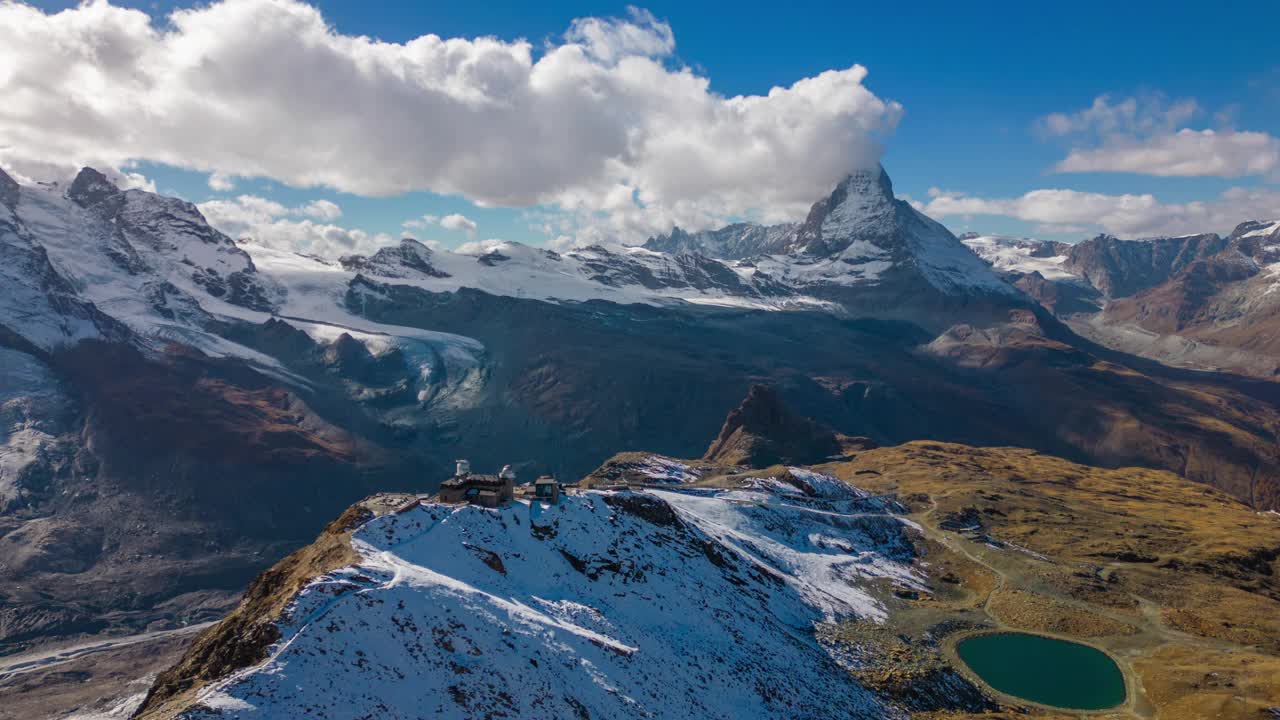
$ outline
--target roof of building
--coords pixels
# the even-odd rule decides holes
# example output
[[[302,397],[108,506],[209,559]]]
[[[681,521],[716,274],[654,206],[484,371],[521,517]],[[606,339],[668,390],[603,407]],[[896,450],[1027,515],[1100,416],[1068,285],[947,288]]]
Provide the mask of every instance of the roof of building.
[[[464,476],[455,476],[444,481],[441,485],[451,487],[478,486],[489,486],[498,487],[507,484],[510,480],[493,475],[469,474]]]

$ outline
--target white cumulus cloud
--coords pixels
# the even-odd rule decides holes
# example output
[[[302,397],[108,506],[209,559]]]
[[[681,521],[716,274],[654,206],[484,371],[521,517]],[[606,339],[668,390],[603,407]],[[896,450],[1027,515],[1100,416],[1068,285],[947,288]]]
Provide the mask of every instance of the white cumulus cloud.
[[[318,199],[312,201],[298,209],[298,213],[313,218],[323,220],[332,220],[336,219],[342,215],[341,209],[336,203],[323,199]]]
[[[573,21],[565,36],[568,41],[581,45],[591,56],[610,63],[628,55],[659,57],[671,54],[675,48],[674,34],[668,24],[659,20],[649,11],[632,6],[628,10],[629,19],[625,20],[613,18],[580,18]]]
[[[473,236],[477,229],[477,223],[464,215],[455,213],[444,216],[439,221],[440,226],[449,230],[462,231],[466,232],[469,236]]]
[[[1238,178],[1248,176],[1280,178],[1280,139],[1265,132],[1242,131],[1229,128],[1198,130],[1183,126],[1202,111],[1194,100],[1165,101],[1161,96],[1116,100],[1100,95],[1089,108],[1072,113],[1053,113],[1041,119],[1038,126],[1045,135],[1067,137],[1074,143],[1067,156],[1054,167],[1056,172],[1119,172],[1161,176]]]
[[[213,190],[219,192],[228,192],[234,189],[235,183],[233,178],[221,173],[216,172],[210,174],[207,181],[208,187]]]
[[[1124,172],[1164,176],[1182,176],[1186,177],[1209,176],[1232,178],[1247,176],[1267,176],[1280,171],[1280,139],[1261,132],[1249,132],[1182,129],[1176,132],[1139,140],[1114,142],[1099,148],[1073,150],[1055,168],[1060,172]]]
[[[327,222],[341,215],[340,207],[329,201],[321,200],[299,207],[291,208],[272,200],[258,196],[243,194],[230,199],[215,199],[201,203],[197,206],[212,226],[236,239],[247,239],[266,246],[333,258],[348,254],[373,252],[380,246],[391,243],[394,239],[388,235],[346,228]]]
[[[1072,113],[1052,113],[1039,120],[1040,131],[1052,136],[1064,136],[1080,134],[1094,134],[1100,136],[1148,134],[1173,131],[1199,113],[1201,109],[1196,100],[1186,99],[1171,101],[1160,95],[1150,95],[1124,98],[1117,101],[1107,95],[1096,97],[1089,107]]]
[[[1051,227],[1058,231],[1068,228],[1096,227],[1118,236],[1131,237],[1192,234],[1199,232],[1226,233],[1240,223],[1248,220],[1280,218],[1280,190],[1252,188],[1231,188],[1209,202],[1163,203],[1151,194],[1103,194],[1064,189],[1038,189],[1013,198],[983,198],[937,189],[930,190],[930,200],[923,205],[923,211],[936,218],[986,216],[1003,216]]]
[[[406,230],[416,229],[420,231],[438,223],[440,219],[439,216],[432,214],[425,214],[419,217],[407,220],[402,223],[402,227]]]
[[[131,161],[151,161],[205,172],[219,178],[267,177],[298,187],[323,186],[372,197],[418,191],[461,195],[482,206],[547,206],[572,218],[573,232],[633,242],[673,224],[702,228],[732,217],[797,218],[847,171],[877,162],[880,139],[894,127],[902,109],[867,90],[861,65],[828,71],[758,95],[725,97],[713,91],[709,78],[674,61],[675,37],[669,24],[635,8],[624,18],[585,18],[574,21],[560,42],[537,48],[527,41],[423,35],[402,44],[343,34],[314,7],[297,0],[219,0],[157,18],[101,0],[53,14],[15,2],[0,2],[0,138],[0,163],[18,170],[37,162],[120,167]]]

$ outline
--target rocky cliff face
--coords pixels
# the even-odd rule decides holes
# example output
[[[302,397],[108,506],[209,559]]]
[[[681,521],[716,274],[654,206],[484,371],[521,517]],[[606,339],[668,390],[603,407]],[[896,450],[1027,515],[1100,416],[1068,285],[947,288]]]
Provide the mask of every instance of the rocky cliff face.
[[[1102,235],[1070,247],[1066,254],[1065,269],[1082,277],[1105,295],[1115,298],[1128,296],[1163,283],[1196,261],[1221,251],[1227,242],[1214,233],[1190,236],[1133,241],[1123,241],[1107,235]]]
[[[1111,329],[1134,328],[1183,341],[1187,353],[1204,365],[1225,367],[1267,377],[1280,377],[1280,344],[1276,331],[1280,326],[1280,231],[1280,223],[1244,223],[1231,234],[1220,251],[1193,261],[1162,284],[1111,303],[1095,325]]]

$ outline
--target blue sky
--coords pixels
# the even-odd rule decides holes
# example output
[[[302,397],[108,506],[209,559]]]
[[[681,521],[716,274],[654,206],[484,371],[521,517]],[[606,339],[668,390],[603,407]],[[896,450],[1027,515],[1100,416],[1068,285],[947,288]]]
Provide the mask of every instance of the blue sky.
[[[939,218],[957,232],[970,229],[1074,240],[1100,230],[1162,230],[1179,222],[1220,224],[1234,212],[1279,212],[1280,166],[1240,174],[1232,170],[1178,173],[1129,169],[1058,173],[1053,168],[1073,149],[1144,148],[1183,128],[1255,133],[1264,151],[1280,132],[1280,57],[1275,54],[1274,30],[1252,30],[1280,27],[1280,3],[1100,2],[1044,3],[818,3],[802,1],[768,5],[649,2],[643,6],[674,33],[674,50],[660,59],[667,68],[690,67],[720,96],[758,95],[829,70],[861,64],[870,72],[863,84],[878,98],[902,104],[901,117],[885,142],[883,160],[899,194],[929,204],[931,188],[982,200],[973,214],[958,213]],[[434,225],[419,232],[450,246],[469,239],[496,237],[540,244],[550,238],[531,224],[530,215],[556,214],[563,206],[479,207],[467,195],[413,191],[380,198],[320,187],[298,188],[267,178],[237,178],[233,188],[220,193],[210,188],[207,174],[145,159],[134,167],[162,190],[199,202],[248,194],[293,208],[321,198],[341,206],[340,226],[396,236],[409,218],[461,214],[478,224],[474,233]],[[339,35],[366,35],[397,44],[431,32],[444,38],[492,36],[505,41],[530,39],[536,57],[547,43],[560,44],[575,17],[627,17],[626,4],[564,2],[416,3],[358,3],[324,0],[313,3]],[[991,207],[1041,189],[1064,189],[1110,196],[1151,194],[1160,205],[1176,206],[1170,223],[1128,216],[1100,226],[1075,209],[1065,221],[1044,222],[1040,210]],[[1116,107],[1129,98],[1139,99],[1139,116],[1170,116],[1168,127],[1103,133],[1095,128],[1058,136],[1045,132],[1043,117],[1086,109],[1101,95]],[[1211,213],[1184,206],[1217,201],[1227,191],[1258,196]],[[183,3],[118,2],[118,6],[140,8],[158,20]],[[1171,109],[1180,101],[1194,101],[1197,110],[1173,118]],[[32,4],[50,13],[75,3],[41,1]],[[1218,226],[1185,230],[1230,230]]]

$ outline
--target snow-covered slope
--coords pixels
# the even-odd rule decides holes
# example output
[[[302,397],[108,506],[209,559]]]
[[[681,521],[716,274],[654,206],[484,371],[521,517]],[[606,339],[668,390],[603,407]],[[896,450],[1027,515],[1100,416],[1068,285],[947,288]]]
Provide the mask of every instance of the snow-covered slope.
[[[815,624],[840,618],[882,619],[886,610],[877,598],[893,587],[923,588],[912,566],[911,528],[841,482],[796,469],[814,481],[802,492],[795,485],[767,478],[735,490],[592,491],[565,496],[558,505],[516,503],[498,510],[432,504],[372,519],[353,536],[360,563],[316,579],[296,597],[267,660],[204,689],[188,718],[510,717],[529,718],[879,718],[900,716],[861,686],[814,637]]]
[[[669,254],[638,247],[598,245],[560,253],[505,241],[489,241],[473,244],[460,252],[433,250],[412,239],[403,239],[398,246],[383,249],[371,256],[344,257],[338,264],[352,278],[356,272],[441,293],[469,287],[493,294],[558,302],[604,301],[658,305],[684,302],[778,310],[823,304],[752,270],[697,254]],[[275,265],[267,257],[257,260],[263,271],[272,274]],[[262,249],[245,246],[257,258]]]
[[[84,169],[70,186],[6,184],[0,211],[0,323],[23,341],[47,351],[88,338],[130,339],[149,349],[175,341],[214,357],[238,357],[289,383],[300,383],[278,359],[226,338],[221,330],[225,321],[263,322],[280,315],[324,345],[346,332],[379,354],[399,348],[410,357],[438,356],[458,374],[477,364],[484,348],[468,338],[411,328],[391,327],[365,320],[346,310],[343,299],[353,272],[299,255],[250,247],[270,262],[271,272],[261,272],[247,250],[210,226],[191,203],[138,190],[121,191],[93,169]]]
[[[0,433],[0,512],[5,512],[22,501],[23,495],[43,491],[42,474],[47,474],[49,461],[58,454],[54,446],[58,435],[66,432],[72,404],[65,388],[48,368],[27,354],[0,347]]]
[[[2,272],[20,275],[5,286],[18,291],[4,294],[26,305],[26,312],[6,313],[4,320],[18,324],[17,332],[32,343],[47,350],[86,338],[101,337],[125,328],[144,342],[180,341],[220,355],[228,344],[201,329],[212,320],[202,301],[219,301],[265,312],[271,310],[271,286],[256,274],[249,256],[224,235],[209,227],[195,207],[182,201],[136,190],[120,191],[96,171],[85,169],[67,189],[55,184],[20,188],[11,207],[0,210],[0,241],[7,256],[20,262],[7,264]]]
[[[328,260],[233,240],[210,226],[191,203],[138,190],[119,190],[102,174],[86,167],[71,184],[18,185],[7,176],[0,177],[0,262],[0,329],[14,344],[50,351],[95,337],[129,342],[148,352],[161,352],[173,342],[215,358],[237,358],[290,385],[305,385],[292,358],[255,339],[256,328],[273,319],[305,332],[317,345],[328,346],[345,333],[377,355],[400,351],[413,362],[427,382],[411,381],[425,397],[440,397],[429,377],[472,378],[485,361],[485,347],[469,337],[369,321],[361,300],[387,286],[408,286],[435,293],[477,290],[488,294],[563,304],[597,301],[656,306],[714,306],[772,311],[811,310],[862,315],[884,312],[934,329],[972,318],[937,315],[952,296],[977,294],[1001,298],[994,305],[1022,303],[1022,297],[943,228],[895,198],[883,170],[851,175],[826,199],[816,204],[805,225],[760,228],[740,224],[715,237],[717,251],[740,253],[756,246],[771,253],[737,261],[688,252],[667,253],[641,247],[593,246],[560,253],[499,240],[474,243],[460,251],[435,250],[408,238],[369,255]]]
[[[635,247],[590,247],[561,254],[508,242],[475,243],[467,252],[434,251],[410,239],[369,256],[330,261],[250,244],[238,244],[208,225],[193,204],[137,190],[121,191],[95,170],[85,168],[71,185],[20,186],[5,174],[0,176],[0,280],[7,291],[0,295],[0,324],[27,343],[48,350],[89,338],[120,335],[126,328],[141,343],[155,347],[174,340],[213,356],[237,356],[283,375],[274,359],[230,341],[215,331],[218,321],[236,320],[260,323],[273,316],[283,317],[324,343],[342,333],[436,343],[449,352],[477,353],[479,345],[464,338],[371,323],[346,307],[347,293],[357,274],[445,293],[468,287],[492,294],[558,302],[605,301],[658,305],[684,302],[769,309],[824,307],[822,303],[763,276],[700,255],[659,253]]]
[[[1228,248],[1227,255],[1237,254],[1255,266],[1265,280],[1261,283],[1255,283],[1267,297],[1268,301],[1280,299],[1269,297],[1280,289],[1280,221],[1254,221],[1240,224],[1228,238]]]
[[[961,241],[979,256],[993,265],[997,270],[1022,274],[1037,272],[1047,280],[1076,280],[1080,277],[1063,266],[1068,256],[1053,243],[1043,243],[1025,238],[995,235],[965,235]]]
[[[48,253],[17,216],[21,189],[0,170],[0,335],[11,335],[11,341],[46,351],[58,346],[89,338],[98,338],[110,332],[108,320],[100,315],[92,305],[81,300],[72,284],[51,265]]]

